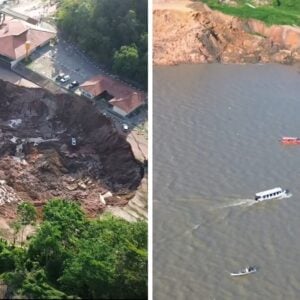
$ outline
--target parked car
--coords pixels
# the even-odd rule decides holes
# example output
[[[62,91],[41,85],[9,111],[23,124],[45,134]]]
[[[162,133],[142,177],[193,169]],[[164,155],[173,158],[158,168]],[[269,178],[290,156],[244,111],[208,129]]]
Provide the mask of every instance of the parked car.
[[[72,137],[71,140],[71,142],[72,146],[76,146],[77,144],[76,138]]]
[[[61,83],[65,83],[69,81],[70,80],[70,76],[69,75],[65,75],[59,80]]]
[[[129,126],[125,123],[122,124],[122,129],[124,132],[128,132],[129,128]]]
[[[57,81],[59,81],[66,75],[64,73],[60,73],[56,76],[55,80]]]
[[[75,80],[76,81],[73,81],[69,84],[68,84],[67,88],[70,89],[72,89],[78,86],[79,86],[79,82]]]

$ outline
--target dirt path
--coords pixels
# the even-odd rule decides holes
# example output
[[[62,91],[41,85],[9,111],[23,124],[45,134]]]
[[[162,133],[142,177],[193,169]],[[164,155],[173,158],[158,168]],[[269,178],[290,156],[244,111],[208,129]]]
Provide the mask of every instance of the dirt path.
[[[198,11],[208,10],[207,6],[201,3],[196,3],[192,1],[186,0],[154,0],[153,7],[154,10],[173,10],[185,12],[189,12],[197,10]]]
[[[191,1],[183,0],[154,0],[153,7],[154,10],[159,9],[177,10],[184,11],[190,11],[194,10],[189,6],[193,3]]]

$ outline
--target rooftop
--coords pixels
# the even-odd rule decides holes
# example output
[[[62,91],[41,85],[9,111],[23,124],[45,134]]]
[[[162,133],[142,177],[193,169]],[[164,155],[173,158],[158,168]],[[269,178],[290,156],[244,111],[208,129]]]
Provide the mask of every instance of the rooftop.
[[[48,31],[37,27],[24,21],[11,17],[6,15],[3,23],[0,27],[0,55],[7,57],[13,60],[20,58],[25,56],[26,52],[25,43],[29,41],[30,43],[30,52],[34,51],[38,46],[42,45],[48,41],[56,35],[55,32]]]
[[[144,93],[128,86],[118,81],[102,75],[99,75],[92,78],[80,85],[81,89],[86,91],[96,97],[100,95],[105,91],[114,97],[110,101],[109,99],[109,103],[123,110],[128,114],[144,103],[146,97]]]

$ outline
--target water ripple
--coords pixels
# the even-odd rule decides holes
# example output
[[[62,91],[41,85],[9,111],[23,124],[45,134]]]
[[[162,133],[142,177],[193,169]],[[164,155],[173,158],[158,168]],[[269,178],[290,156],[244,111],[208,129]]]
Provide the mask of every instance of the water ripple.
[[[154,150],[154,254],[154,299],[161,299],[290,299],[299,299],[300,261],[298,257],[300,246],[300,217],[300,188],[298,180],[300,173],[300,147],[283,147],[277,140],[283,135],[299,135],[300,129],[300,93],[299,76],[296,68],[277,65],[257,66],[213,65],[181,66],[166,68],[154,69]],[[292,189],[293,197],[277,201],[256,202],[252,200],[255,193],[276,186]],[[258,265],[260,271],[250,277],[232,279],[226,271],[237,270],[248,265]]]

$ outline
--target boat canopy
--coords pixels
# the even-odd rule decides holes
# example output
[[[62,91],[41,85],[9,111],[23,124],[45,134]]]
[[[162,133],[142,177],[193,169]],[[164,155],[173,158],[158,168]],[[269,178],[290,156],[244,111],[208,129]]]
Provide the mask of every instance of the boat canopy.
[[[268,190],[260,192],[255,194],[256,197],[261,197],[272,194],[277,193],[281,193],[283,192],[282,188],[278,187]]]
[[[300,140],[300,138],[298,137],[282,137],[282,140]]]

